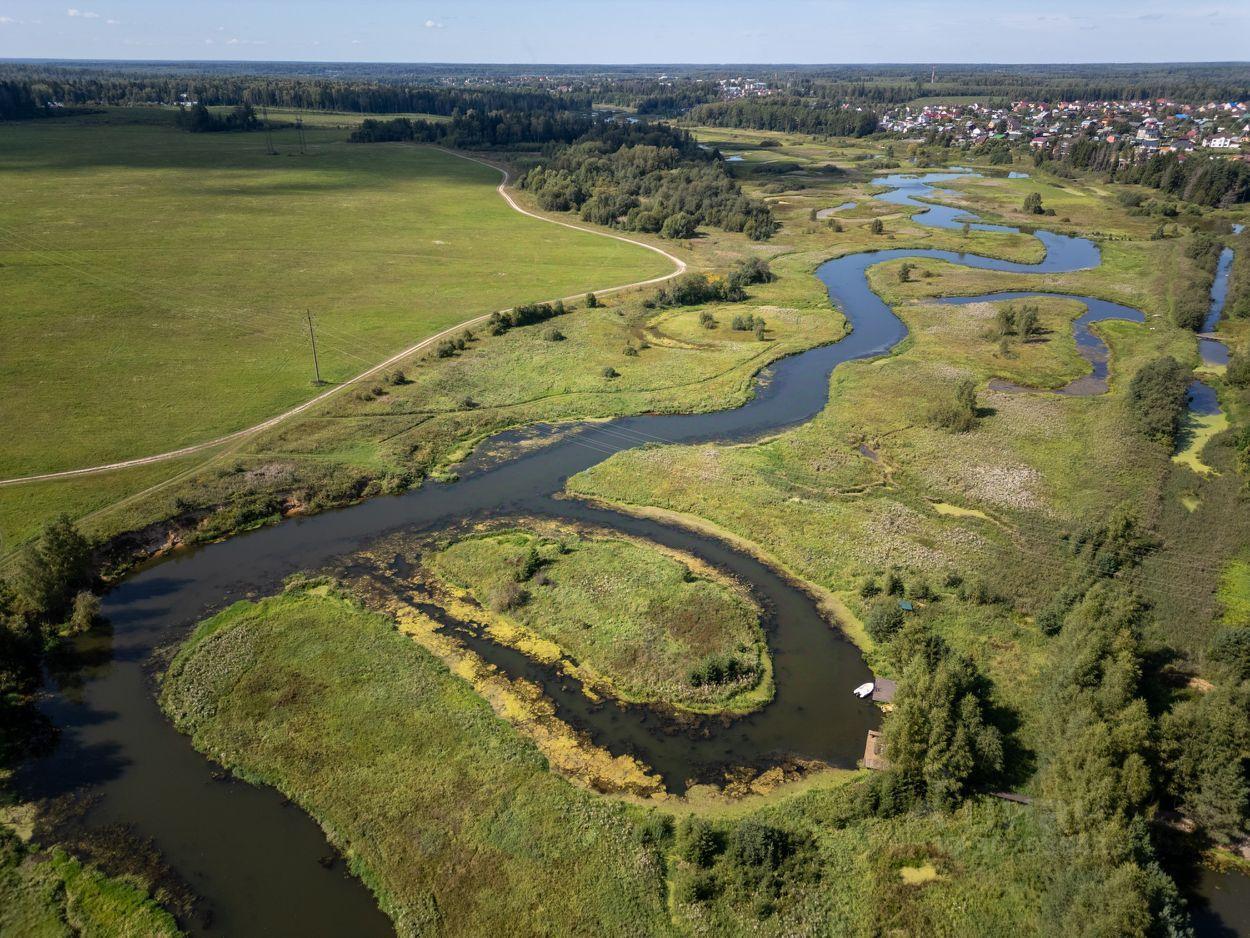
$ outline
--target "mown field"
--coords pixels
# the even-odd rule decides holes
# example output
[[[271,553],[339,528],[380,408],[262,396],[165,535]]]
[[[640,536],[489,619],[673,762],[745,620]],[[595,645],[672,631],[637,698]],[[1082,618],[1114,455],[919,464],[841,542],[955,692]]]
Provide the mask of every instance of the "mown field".
[[[9,124],[0,130],[0,284],[8,310],[0,327],[0,423],[12,429],[0,458],[0,477],[46,472],[140,456],[189,444],[249,425],[312,396],[313,371],[305,313],[315,316],[322,378],[341,382],[444,327],[495,309],[655,276],[671,269],[665,259],[638,247],[521,217],[498,198],[496,171],[425,147],[348,145],[345,130],[310,125],[307,152],[301,156],[293,128],[275,131],[276,156],[266,155],[265,133],[188,134],[173,126],[171,113],[159,110]]]

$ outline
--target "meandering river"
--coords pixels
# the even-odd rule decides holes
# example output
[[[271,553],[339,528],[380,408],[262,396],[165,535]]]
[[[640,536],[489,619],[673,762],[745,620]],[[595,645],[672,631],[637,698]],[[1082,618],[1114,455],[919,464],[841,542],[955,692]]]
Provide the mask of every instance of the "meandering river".
[[[195,933],[242,935],[384,935],[392,930],[364,886],[340,868],[318,863],[329,850],[316,824],[272,790],[218,779],[213,767],[160,714],[144,664],[155,649],[177,642],[197,621],[237,599],[274,592],[290,572],[327,566],[392,532],[433,530],[469,519],[517,514],[549,515],[621,530],[695,553],[747,581],[769,611],[769,645],[775,660],[776,700],[758,713],[728,722],[709,719],[678,731],[644,708],[591,705],[575,686],[505,648],[471,635],[465,639],[508,672],[541,680],[562,714],[611,751],[636,754],[678,792],[691,780],[714,778],[727,764],[762,764],[794,756],[849,767],[862,755],[866,731],[877,724],[877,710],[849,693],[870,675],[856,649],[822,618],[810,597],[765,565],[713,538],[556,497],[570,476],[642,443],[741,442],[808,421],[826,406],[831,372],[841,363],[886,354],[907,334],[904,324],[867,285],[868,267],[897,258],[936,258],[975,268],[1013,273],[1061,273],[1099,265],[1099,249],[1090,241],[1037,230],[1047,255],[1036,265],[939,250],[898,249],[853,254],[827,262],[816,273],[853,328],[840,342],[792,356],[767,369],[746,406],[704,415],[640,416],[565,428],[548,445],[499,462],[475,457],[464,464],[460,480],[254,531],[218,544],[176,553],[138,570],[109,593],[102,604],[112,633],[84,638],[77,649],[90,663],[53,689],[42,709],[61,731],[54,752],[23,767],[15,782],[27,797],[81,796],[89,806],[82,823],[89,826],[126,825],[151,842],[211,908],[212,921],[187,923]],[[955,173],[884,177],[887,200],[924,208],[913,220],[936,227],[962,227],[961,210],[915,202]],[[1098,369],[1099,341],[1087,331],[1082,350]],[[1013,292],[951,302],[1036,296]],[[1135,312],[1118,306],[1102,311],[1132,319]],[[973,223],[978,230],[1015,231],[1010,228]],[[508,432],[495,440],[505,443],[521,434]],[[1100,301],[1076,296],[1093,309]]]

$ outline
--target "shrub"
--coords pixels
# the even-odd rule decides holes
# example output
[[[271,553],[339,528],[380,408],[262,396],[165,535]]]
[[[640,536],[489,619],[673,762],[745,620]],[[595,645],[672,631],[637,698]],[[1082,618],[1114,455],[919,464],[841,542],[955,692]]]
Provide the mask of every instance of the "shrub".
[[[724,849],[724,842],[722,837],[706,819],[695,816],[686,819],[678,829],[679,855],[686,861],[702,868],[708,868]]]
[[[873,220],[870,225],[870,232],[875,235],[881,235],[884,231],[884,225],[880,218]]]
[[[673,240],[677,240],[693,238],[697,229],[696,219],[684,212],[678,212],[667,217],[661,226],[660,233],[662,237]]]
[[[454,342],[447,340],[443,340],[438,343],[435,350],[437,358],[448,358],[453,356],[457,350]]]
[[[566,337],[559,329],[552,327],[543,332],[542,337],[545,341],[554,342],[564,341]]]
[[[1022,210],[1025,214],[1044,214],[1045,210],[1043,207],[1041,195],[1037,192],[1029,192],[1023,201]]]
[[[505,612],[519,607],[525,604],[529,598],[528,591],[517,582],[506,582],[495,587],[490,590],[487,601],[490,608],[497,612]]]
[[[1243,388],[1250,387],[1250,354],[1236,353],[1230,356],[1225,375],[1226,380],[1234,386]]]
[[[619,373],[612,366],[605,366],[602,370],[601,374],[606,379],[614,379],[619,377]]]
[[[628,357],[637,357],[639,353],[637,348],[631,345],[627,345],[623,350],[623,354]]]
[[[599,308],[600,303],[595,293],[591,292],[586,294],[585,301],[586,307],[589,309]]]
[[[904,615],[896,600],[892,598],[883,598],[874,603],[870,609],[865,619],[865,626],[868,633],[874,642],[882,643],[890,640],[899,630],[902,626],[904,621]]]
[[[1134,375],[1129,388],[1129,406],[1142,433],[1149,439],[1170,446],[1176,438],[1187,403],[1187,390],[1190,378],[1190,371],[1169,355],[1147,363]]]
[[[783,830],[755,820],[745,820],[735,828],[730,837],[729,852],[738,862],[746,866],[776,869],[794,850],[793,844],[788,834]]]
[[[1212,640],[1209,653],[1211,658],[1229,668],[1237,680],[1250,680],[1250,626],[1222,628]]]
[[[90,591],[82,590],[77,593],[74,599],[69,624],[72,632],[79,633],[88,630],[98,618],[100,609],[100,599]]]
[[[699,321],[702,326],[707,329],[715,329],[717,322],[711,313],[707,311],[702,311],[699,315]]]
[[[397,386],[405,385],[411,383],[403,370],[396,370],[388,373],[388,380],[390,384]]]

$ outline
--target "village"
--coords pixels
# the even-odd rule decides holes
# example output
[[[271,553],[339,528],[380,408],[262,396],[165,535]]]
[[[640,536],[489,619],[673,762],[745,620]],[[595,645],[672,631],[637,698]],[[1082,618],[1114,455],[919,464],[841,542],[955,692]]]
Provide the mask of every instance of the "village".
[[[1200,105],[1182,104],[1163,98],[1155,100],[1128,101],[1014,102],[1009,107],[977,103],[939,103],[920,106],[907,105],[889,110],[882,117],[880,129],[910,135],[921,134],[947,137],[955,144],[1001,139],[1015,144],[1026,139],[1032,147],[1049,149],[1062,142],[1084,137],[1110,144],[1130,144],[1145,154],[1211,150],[1250,159],[1250,111],[1247,102],[1212,102]]]

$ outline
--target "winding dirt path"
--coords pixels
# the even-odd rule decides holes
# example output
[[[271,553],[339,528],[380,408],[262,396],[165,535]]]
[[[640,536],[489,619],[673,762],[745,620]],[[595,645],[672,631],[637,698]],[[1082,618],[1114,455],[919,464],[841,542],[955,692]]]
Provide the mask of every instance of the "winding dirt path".
[[[257,424],[199,443],[157,454],[88,467],[4,479],[0,479],[0,487],[88,475],[158,463],[198,453],[263,432],[311,409],[351,386],[374,377],[409,357],[452,335],[485,322],[492,313],[486,313],[468,319],[439,332],[403,350],[361,373],[316,395],[305,402]],[[664,282],[685,272],[687,265],[683,260],[657,246],[621,235],[551,218],[522,207],[507,189],[512,177],[505,167],[462,153],[440,147],[432,147],[442,152],[495,170],[503,176],[496,190],[511,209],[521,214],[544,222],[642,247],[662,256],[674,264],[674,270],[667,274],[649,279],[591,291],[599,295],[608,295],[626,290]],[[582,296],[578,294],[559,299],[572,300]]]

